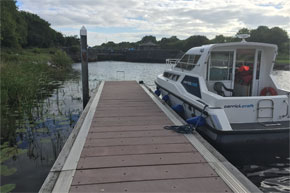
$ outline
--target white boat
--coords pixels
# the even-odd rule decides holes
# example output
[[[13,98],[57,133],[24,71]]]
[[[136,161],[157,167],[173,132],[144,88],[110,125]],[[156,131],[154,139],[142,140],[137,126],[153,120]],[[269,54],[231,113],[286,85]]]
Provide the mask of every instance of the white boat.
[[[263,141],[263,145],[278,142],[289,149],[289,124],[290,92],[279,88],[272,74],[271,75],[278,49],[276,45],[263,43],[249,42],[245,41],[245,33],[241,42],[235,42],[205,45],[192,48],[185,53],[181,59],[169,59],[165,62],[173,66],[157,77],[155,83],[163,98],[189,122],[192,120],[192,117],[202,116],[205,123],[203,127],[198,127],[198,131],[211,140],[220,145],[226,145],[244,143],[253,144],[259,141]]]

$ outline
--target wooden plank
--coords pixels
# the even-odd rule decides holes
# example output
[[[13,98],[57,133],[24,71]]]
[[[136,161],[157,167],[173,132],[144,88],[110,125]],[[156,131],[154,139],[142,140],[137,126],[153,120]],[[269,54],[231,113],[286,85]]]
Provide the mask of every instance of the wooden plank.
[[[125,110],[119,110],[121,109],[115,110],[106,110],[108,109],[100,110],[98,108],[94,116],[94,117],[98,118],[103,117],[129,117],[127,116],[133,117],[140,116],[138,117],[151,116],[163,116],[165,115],[161,112],[163,111],[154,110],[150,109],[137,111]]]
[[[161,125],[169,125],[173,123],[168,119],[167,119],[163,116],[161,117],[133,117],[135,118],[129,117],[121,117],[117,118],[111,117],[95,118],[93,121],[92,125],[95,126],[111,126],[130,125],[145,125],[158,124],[158,123]]]
[[[192,152],[188,153],[176,153],[154,154],[132,155],[127,155],[98,157],[89,157],[81,158],[78,165],[78,169],[100,168],[111,167],[137,166],[142,166],[170,164],[176,164],[197,163],[201,163],[206,161],[204,159],[199,153],[195,152]]]
[[[101,184],[84,185],[78,186],[72,186],[69,192],[156,192],[206,192],[204,193],[213,192],[232,192],[221,179],[217,177],[211,178],[205,177],[207,178],[193,178],[183,179],[161,180],[148,181],[130,182],[115,183]]]
[[[100,139],[119,138],[123,138],[142,137],[153,137],[172,136],[177,136],[181,135],[173,131],[169,131],[164,129],[165,130],[149,131],[132,131],[114,132],[103,132],[103,133],[91,131],[88,136],[90,138]]]
[[[155,105],[153,101],[145,98],[144,99],[132,100],[133,99],[123,100],[107,100],[109,99],[105,100],[106,99],[102,100],[102,105],[114,105],[119,106],[117,105],[123,106],[121,105],[132,106],[130,105],[137,106],[142,105],[147,104],[145,105],[150,105],[154,106]]]
[[[92,124],[90,132],[105,132],[122,131],[142,131],[159,130],[164,130],[163,126],[159,125],[161,124],[157,124],[155,125],[147,125],[129,126],[99,126],[93,125]]]
[[[155,144],[150,144],[148,145],[118,146],[100,147],[96,147],[84,148],[82,152],[81,157],[98,156],[103,156],[122,155],[126,155],[147,154],[160,153],[189,152],[196,151],[196,149],[190,144],[159,144],[153,145]]]
[[[144,102],[138,102],[140,101],[134,102],[136,101],[132,102],[134,101],[130,102],[125,101],[123,102],[124,101],[119,101],[119,103],[115,102],[117,103],[110,102],[112,101],[103,101],[101,105],[100,106],[100,107],[107,106],[121,106],[119,107],[126,106],[128,107],[133,106],[131,107],[140,106],[149,106],[147,105],[154,107],[154,103],[152,101]]]
[[[144,98],[144,94],[143,92],[138,94],[133,94],[135,95],[131,97],[133,97],[136,99],[128,98],[128,95],[121,95],[118,93],[114,95],[118,95],[116,96],[115,96],[111,93],[104,93],[101,98],[101,100],[107,101],[108,100],[117,100],[121,101],[132,100],[138,101],[138,99],[141,100],[147,99],[149,98]]]
[[[87,140],[85,145],[86,147],[105,146],[112,146],[131,145],[151,144],[164,144],[183,143],[188,143],[188,141],[183,137],[178,136],[176,137],[145,137],[139,138],[141,137],[133,138],[128,138],[108,139],[89,139]]]
[[[75,174],[75,176],[73,180],[72,185],[96,184],[103,183],[110,183],[136,181],[170,179],[179,179],[199,177],[217,177],[216,173],[211,169],[207,163],[200,163],[196,164],[182,164],[178,165],[152,166],[129,167],[100,169],[82,170],[78,170]]]
[[[130,107],[124,106],[101,106],[97,109],[100,110],[112,110],[110,111],[120,110],[135,111],[140,110],[138,111],[149,110],[153,110],[160,111],[160,109],[158,107],[154,106],[149,106],[143,105],[141,106]]]
[[[114,103],[123,102],[129,102],[127,103],[134,102],[141,102],[139,103],[146,102],[153,102],[150,98],[146,97],[143,96],[143,92],[141,96],[140,94],[140,97],[136,98],[132,98],[134,99],[130,98],[126,97],[127,98],[121,98],[117,96],[116,98],[111,96],[112,97],[106,98],[107,97],[102,98],[102,102],[103,100],[105,103],[110,102]]]

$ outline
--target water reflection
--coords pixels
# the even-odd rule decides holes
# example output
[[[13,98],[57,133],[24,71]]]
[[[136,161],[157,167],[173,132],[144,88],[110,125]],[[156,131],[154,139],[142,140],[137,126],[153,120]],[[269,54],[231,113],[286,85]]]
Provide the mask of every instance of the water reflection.
[[[274,152],[268,152],[264,149],[258,152],[257,151],[253,152],[244,152],[239,154],[238,156],[234,154],[229,155],[225,154],[226,157],[255,184],[264,192],[290,192],[290,176],[289,166],[290,168],[289,159],[289,149],[284,151]],[[240,159],[245,158],[247,159]]]
[[[21,108],[18,111],[11,107],[6,107],[9,114],[5,115],[1,115],[1,120],[6,124],[0,124],[7,127],[0,129],[6,133],[1,141],[1,191],[4,192],[14,191],[25,192],[25,191],[34,192],[38,191],[46,176],[50,168],[54,162],[62,148],[67,138],[78,119],[82,110],[81,106],[79,78],[78,72],[72,72],[65,77],[47,82],[35,95],[33,103],[28,106],[22,104]]]

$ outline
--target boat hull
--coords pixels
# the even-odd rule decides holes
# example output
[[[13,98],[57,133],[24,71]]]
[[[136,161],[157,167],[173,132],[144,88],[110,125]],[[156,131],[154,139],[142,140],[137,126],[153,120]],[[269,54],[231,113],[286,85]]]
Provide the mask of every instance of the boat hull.
[[[260,150],[278,152],[276,151],[289,152],[290,142],[289,143],[290,135],[290,129],[284,128],[280,128],[260,130],[250,131],[251,130],[245,131],[218,131],[206,126],[204,127],[197,128],[197,131],[205,138],[209,141],[216,147],[224,151],[255,151]]]
[[[259,123],[255,123],[251,124],[247,123],[243,124],[239,124],[239,126],[232,126],[233,130],[227,131],[218,130],[208,125],[202,127],[196,128],[199,133],[216,147],[230,152],[232,148],[233,151],[241,150],[239,151],[247,151],[251,150],[255,151],[259,149],[267,148],[267,152],[271,150],[276,151],[280,149],[284,151],[289,151],[290,121],[284,121],[279,127],[279,124],[272,127],[270,126],[266,127]],[[192,112],[189,110],[188,106],[192,106],[192,104],[188,104],[188,101],[182,100],[182,98],[176,96],[168,90],[163,89],[159,87],[161,91],[162,96],[168,95],[170,99],[166,102],[171,107],[178,104],[183,104],[184,108],[184,113],[180,116],[184,119],[190,118],[192,116]]]

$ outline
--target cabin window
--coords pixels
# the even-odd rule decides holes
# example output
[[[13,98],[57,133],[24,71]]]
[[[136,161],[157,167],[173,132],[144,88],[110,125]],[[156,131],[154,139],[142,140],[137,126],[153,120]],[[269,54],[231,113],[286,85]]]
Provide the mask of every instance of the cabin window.
[[[168,72],[164,72],[163,75],[165,77],[172,80],[177,81],[179,79],[179,75],[173,74]]]
[[[210,63],[209,81],[210,80],[214,81],[217,80],[231,80],[232,78],[233,59],[233,52],[211,52]]]
[[[201,56],[202,55],[191,55],[187,54],[183,56],[179,61],[175,67],[187,70],[192,70],[197,64]]]

